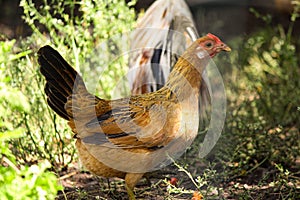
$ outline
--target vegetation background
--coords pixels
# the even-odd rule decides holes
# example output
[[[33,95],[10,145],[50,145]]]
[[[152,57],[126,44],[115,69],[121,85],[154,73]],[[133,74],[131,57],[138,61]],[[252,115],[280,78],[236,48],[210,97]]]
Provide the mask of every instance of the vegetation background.
[[[202,138],[198,138],[180,160],[160,172],[152,173],[150,186],[143,182],[136,189],[137,197],[143,199],[187,199],[203,197],[205,199],[300,199],[300,193],[300,74],[299,1],[292,1],[292,6],[280,11],[270,6],[264,7],[233,2],[229,3],[195,4],[191,1],[193,13],[200,33],[212,32],[221,36],[234,50],[228,55],[218,56],[215,61],[223,76],[227,94],[227,117],[223,133],[214,150],[204,159],[198,159],[196,150]],[[136,1],[98,0],[94,1],[88,0],[83,1],[65,0],[40,1],[24,0],[7,2],[2,0],[0,4],[3,10],[0,26],[0,158],[0,199],[127,199],[122,180],[114,179],[110,185],[105,180],[93,176],[80,167],[71,133],[65,122],[58,117],[48,108],[43,90],[44,82],[39,71],[36,52],[41,46],[49,44],[58,50],[88,80],[90,72],[101,72],[101,78],[95,89],[102,98],[111,98],[111,92],[127,70],[127,57],[116,58],[122,51],[125,44],[120,44],[120,36],[133,29],[141,3]],[[7,11],[15,14],[15,10],[20,11],[20,16],[8,17]],[[107,50],[103,52],[94,51],[100,46]],[[176,184],[171,184],[174,177],[178,180]],[[16,26],[10,26],[9,21],[14,21]],[[18,7],[8,7],[13,4]],[[15,19],[20,17],[21,21]]]

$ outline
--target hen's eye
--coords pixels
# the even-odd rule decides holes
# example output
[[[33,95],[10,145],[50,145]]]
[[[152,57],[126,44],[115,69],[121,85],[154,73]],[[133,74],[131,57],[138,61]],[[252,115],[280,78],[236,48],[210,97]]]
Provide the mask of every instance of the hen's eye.
[[[212,42],[209,42],[205,44],[205,47],[209,48],[213,46]]]

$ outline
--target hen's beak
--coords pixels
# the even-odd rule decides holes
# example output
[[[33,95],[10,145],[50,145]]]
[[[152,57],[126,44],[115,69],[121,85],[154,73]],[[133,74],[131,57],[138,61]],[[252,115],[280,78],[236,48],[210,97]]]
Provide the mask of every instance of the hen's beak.
[[[231,50],[231,48],[225,44],[223,44],[222,50],[228,52],[232,51]]]
[[[220,42],[220,43],[216,45],[216,51],[218,52],[223,51],[230,52],[231,50],[231,48],[224,43],[222,42]]]
[[[231,48],[224,43],[222,42],[218,45],[218,49],[221,51],[223,51],[230,52],[231,50]]]

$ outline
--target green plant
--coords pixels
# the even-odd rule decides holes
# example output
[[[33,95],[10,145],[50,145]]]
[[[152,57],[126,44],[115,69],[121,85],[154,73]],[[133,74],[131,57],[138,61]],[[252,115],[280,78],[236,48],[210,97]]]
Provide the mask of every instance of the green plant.
[[[250,158],[256,158],[258,163],[267,157],[269,162],[281,163],[287,165],[293,163],[300,151],[299,146],[299,122],[299,114],[296,107],[300,104],[300,91],[294,89],[300,87],[300,77],[299,63],[300,61],[296,55],[296,44],[291,34],[294,21],[291,21],[290,27],[286,32],[280,24],[275,29],[270,27],[262,30],[246,40],[243,53],[241,55],[240,62],[244,63],[243,72],[239,75],[243,75],[245,79],[241,78],[238,84],[239,90],[248,96],[233,113],[235,121],[234,127],[239,131],[241,135],[248,135],[252,137],[243,137],[246,150],[245,155],[250,155]]]
[[[225,78],[227,85],[228,109],[225,129],[215,150],[216,154],[214,158],[221,162],[225,172],[219,174],[221,178],[235,184],[235,194],[239,192],[237,196],[247,199],[253,198],[258,199],[281,198],[286,199],[297,196],[297,186],[297,181],[300,177],[294,172],[300,169],[296,162],[300,153],[299,116],[298,108],[300,103],[300,91],[296,89],[300,87],[299,50],[299,39],[293,32],[294,23],[299,18],[297,13],[292,14],[289,27],[285,29],[281,24],[273,26],[271,15],[263,15],[253,10],[254,14],[265,22],[266,26],[244,38],[238,38],[232,42],[234,50],[230,58],[231,68]],[[257,194],[257,189],[266,188],[264,192]],[[295,175],[286,175],[287,172]],[[278,166],[285,170],[279,170]]]
[[[52,173],[45,170],[50,167],[49,162],[43,162],[39,164],[28,167],[24,165],[19,165],[15,156],[11,150],[13,141],[21,137],[25,137],[25,128],[17,124],[14,124],[12,120],[9,119],[16,113],[28,114],[31,107],[27,98],[23,93],[7,84],[11,79],[3,73],[5,69],[5,58],[11,61],[21,56],[26,55],[26,51],[19,54],[11,55],[10,51],[15,41],[8,41],[6,42],[0,42],[1,51],[0,55],[0,125],[0,159],[1,163],[0,168],[0,199],[53,199],[60,188],[58,185],[56,176]]]
[[[44,102],[44,98],[42,93],[41,82],[37,73],[37,69],[34,69],[32,59],[29,58],[33,50],[19,50],[16,46],[16,40],[6,41],[1,43],[1,66],[2,76],[0,82],[1,86],[0,95],[2,98],[2,106],[0,107],[4,114],[1,118],[6,130],[22,129],[24,137],[10,141],[10,143],[13,147],[12,152],[17,156],[18,164],[33,163],[40,159],[48,159],[54,166],[58,163],[64,163],[62,152],[66,151],[65,144],[62,148],[58,146],[59,140],[55,140],[59,135],[54,133],[54,139],[51,134],[46,135],[46,131],[50,131],[53,127],[40,119],[47,119],[48,121],[52,121],[51,115],[47,114],[47,108]],[[52,153],[58,148],[57,155]]]
[[[173,161],[173,163],[178,170],[178,172],[183,172],[183,176],[188,177],[189,188],[184,187],[179,180],[177,185],[172,184],[165,179],[164,181],[167,185],[167,192],[170,194],[176,194],[179,196],[190,194],[189,196],[197,194],[199,197],[207,199],[219,199],[223,194],[223,190],[220,186],[220,180],[221,176],[217,172],[215,162],[206,162],[204,159],[197,162],[205,163],[206,168],[202,170],[200,169],[192,169],[195,170],[192,174],[188,169],[194,167],[189,161],[193,160],[194,156],[186,160],[182,160],[178,162]]]
[[[126,50],[126,43],[122,37],[127,35],[135,23],[135,13],[132,7],[136,2],[135,0],[131,1],[127,4],[123,1],[113,0],[99,0],[95,1],[89,0],[83,2],[70,0],[66,1],[54,0],[49,3],[46,0],[39,8],[30,0],[21,0],[20,5],[24,10],[24,20],[30,26],[33,31],[33,36],[25,43],[34,43],[34,47],[40,46],[44,43],[49,43],[60,51],[65,57],[84,77],[88,77],[87,81],[87,86],[103,97],[110,98],[111,92],[115,87],[117,80],[123,77],[127,64],[127,58],[123,56],[119,57]],[[100,84],[95,89],[96,83]]]
[[[36,165],[32,165],[29,167],[25,166],[21,166],[21,169],[19,169],[11,162],[7,159],[3,159],[2,156],[2,160],[10,166],[0,166],[0,198],[4,200],[8,199],[54,199],[58,191],[62,186],[58,185],[57,178],[52,172],[46,171],[51,165],[47,162],[43,162]]]
[[[36,6],[31,0],[21,0],[20,5],[24,11],[24,20],[32,29],[31,35],[18,41],[14,40],[1,43],[0,59],[1,63],[1,85],[0,96],[5,96],[2,100],[1,111],[6,112],[5,116],[0,119],[12,129],[22,128],[24,136],[15,140],[10,140],[10,144],[13,146],[12,151],[17,157],[18,163],[34,163],[38,160],[43,159],[49,160],[54,170],[60,170],[73,161],[75,151],[71,132],[67,127],[66,122],[57,117],[47,106],[44,91],[44,81],[41,77],[36,59],[36,52],[38,48],[46,44],[50,44],[60,51],[73,66],[82,73],[84,77],[89,77],[88,86],[104,97],[109,97],[112,89],[123,75],[123,70],[126,66],[126,57],[117,58],[121,50],[117,43],[120,39],[122,33],[130,30],[134,22],[134,10],[129,6],[134,5],[134,1],[127,4],[123,1],[87,1],[83,3],[79,1],[44,1],[40,6]],[[21,103],[27,106],[19,108]],[[96,73],[94,77],[89,76]]]
[[[92,77],[99,82],[97,90],[99,94],[105,97],[110,97],[110,91],[117,83],[111,84],[123,76],[122,67],[126,67],[127,57],[118,57],[121,50],[117,43],[123,33],[129,31],[133,25],[135,16],[133,9],[128,7],[134,5],[134,1],[127,4],[123,1],[80,1],[44,1],[41,6],[36,6],[32,1],[21,0],[20,5],[24,11],[24,20],[32,29],[32,34],[21,40],[6,40],[0,42],[0,134],[1,152],[0,199],[53,199],[59,188],[55,175],[46,170],[50,167],[56,171],[64,168],[73,161],[75,150],[72,142],[72,133],[67,128],[66,122],[60,119],[48,108],[43,90],[44,82],[41,77],[36,59],[36,52],[38,48],[48,43],[56,48],[86,77],[92,72],[102,72],[101,77]],[[93,87],[95,82],[90,82]],[[42,163],[36,165],[37,161]]]
[[[14,130],[16,131],[4,132],[0,133],[0,136],[6,136],[0,138],[1,147],[0,152],[0,160],[2,161],[2,165],[0,167],[0,198],[4,200],[8,199],[54,199],[58,191],[61,187],[57,181],[57,177],[53,173],[46,170],[51,166],[49,162],[44,161],[36,165],[32,165],[29,167],[25,166],[17,167],[15,158],[6,142],[7,139],[11,139],[20,136],[20,130]]]

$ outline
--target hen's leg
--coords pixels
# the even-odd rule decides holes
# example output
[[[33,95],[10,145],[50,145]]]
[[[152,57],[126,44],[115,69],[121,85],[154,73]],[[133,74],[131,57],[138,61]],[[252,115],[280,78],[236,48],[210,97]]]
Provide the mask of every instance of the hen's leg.
[[[127,173],[125,177],[125,179],[126,189],[130,200],[135,200],[135,196],[133,190],[138,181],[143,177],[143,174],[139,173]]]

